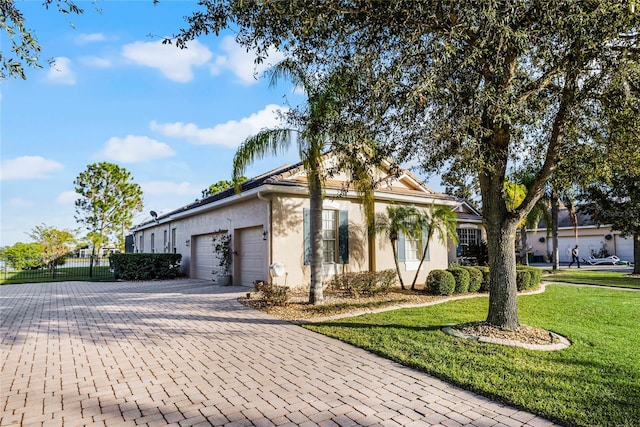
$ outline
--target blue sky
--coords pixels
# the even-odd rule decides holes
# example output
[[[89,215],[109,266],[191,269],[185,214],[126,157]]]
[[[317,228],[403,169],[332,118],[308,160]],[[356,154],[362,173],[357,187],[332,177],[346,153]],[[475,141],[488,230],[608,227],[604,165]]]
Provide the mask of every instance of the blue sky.
[[[154,6],[152,0],[80,2],[86,13],[80,15],[66,15],[44,8],[39,1],[18,2],[28,28],[33,29],[42,48],[41,62],[44,69],[28,69],[26,81],[13,79],[1,83],[0,167],[1,213],[0,246],[29,241],[27,233],[40,224],[61,228],[76,229],[73,179],[90,164],[102,161],[115,163],[131,172],[134,181],[143,187],[144,209],[134,220],[134,224],[147,218],[150,210],[164,212],[194,201],[211,183],[230,178],[232,158],[238,145],[247,137],[266,127],[278,126],[276,110],[305,101],[303,96],[294,92],[290,84],[283,82],[276,88],[270,88],[266,80],[260,78],[266,67],[256,68],[253,55],[235,43],[233,33],[204,37],[190,44],[187,50],[161,44],[162,37],[172,35],[186,25],[184,19],[197,6],[194,1],[163,1]],[[287,163],[297,163],[298,155],[295,148],[280,156],[263,159],[250,166],[245,175],[252,177]],[[268,63],[273,64],[283,58],[280,52],[273,52]],[[52,68],[46,63],[49,58],[56,60]],[[6,53],[6,40],[1,50]]]
[[[58,228],[76,228],[73,183],[75,177],[91,163],[102,161],[113,162],[129,170],[144,192],[144,210],[135,220],[142,220],[150,210],[165,211],[196,200],[208,185],[221,179],[230,179],[231,163],[236,147],[248,136],[263,128],[277,125],[276,109],[303,101],[285,81],[277,88],[269,88],[266,80],[255,78],[264,70],[255,68],[252,55],[236,44],[231,33],[199,39],[186,50],[160,44],[162,36],[169,36],[185,25],[183,18],[196,6],[192,1],[162,1],[154,7],[151,0],[83,2],[85,13],[79,16],[62,14],[54,10],[46,10],[39,1],[18,2],[29,28],[33,29],[42,47],[42,69],[28,69],[26,81],[13,79],[2,82],[1,91],[1,215],[0,247],[29,239],[26,233],[41,222]],[[298,161],[296,150],[257,162],[247,170],[247,176],[254,176],[281,165]],[[56,60],[52,69],[46,64],[49,57]],[[281,58],[280,52],[273,52],[273,63]]]

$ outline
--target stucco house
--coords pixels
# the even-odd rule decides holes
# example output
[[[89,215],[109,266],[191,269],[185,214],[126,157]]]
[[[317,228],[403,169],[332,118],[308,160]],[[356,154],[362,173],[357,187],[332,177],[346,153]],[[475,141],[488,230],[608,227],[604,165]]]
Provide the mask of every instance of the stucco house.
[[[232,255],[231,271],[233,285],[252,286],[256,280],[271,280],[275,283],[292,287],[308,286],[310,279],[309,261],[305,255],[305,244],[309,239],[308,216],[309,202],[306,175],[301,164],[283,166],[244,182],[239,195],[231,188],[156,217],[133,227],[134,251],[139,252],[169,252],[182,254],[181,270],[189,277],[216,280],[216,272],[220,267],[217,253],[214,249],[216,235],[230,234]],[[377,235],[375,242],[368,242],[362,205],[356,192],[346,187],[347,175],[341,175],[326,181],[323,209],[323,271],[326,276],[355,271],[378,271],[394,268],[391,244],[383,235]],[[390,173],[390,164],[382,164],[379,169],[381,185],[375,190],[375,213],[385,213],[389,204],[408,204],[427,209],[433,204],[448,206],[458,211],[462,228],[476,230],[478,226],[478,217],[453,197],[432,191],[410,172]],[[399,258],[404,280],[410,281],[417,269],[423,242],[400,237],[398,242]],[[428,256],[420,272],[419,280],[424,281],[429,270],[447,267],[450,261],[447,244],[435,238],[429,244]],[[276,278],[270,266],[276,263],[282,265],[284,273]],[[329,155],[324,162],[333,161]]]
[[[620,237],[620,232],[612,230],[610,226],[598,226],[589,215],[578,213],[577,218],[577,228],[575,232],[567,209],[560,208],[558,218],[558,236],[559,262],[571,262],[571,248],[578,244],[580,251],[580,258],[585,260],[591,255],[601,255],[606,252],[610,255],[615,255],[622,260],[633,261],[633,239]],[[538,229],[527,229],[527,243],[530,255],[533,260],[541,262],[549,260],[552,249],[551,237],[547,237],[547,228],[545,222],[541,220]]]

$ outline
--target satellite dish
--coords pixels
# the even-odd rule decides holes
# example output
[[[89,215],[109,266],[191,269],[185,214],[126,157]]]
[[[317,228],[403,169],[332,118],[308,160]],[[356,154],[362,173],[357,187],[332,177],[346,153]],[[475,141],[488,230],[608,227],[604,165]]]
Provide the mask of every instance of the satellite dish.
[[[154,219],[157,218],[158,214],[154,211],[152,211],[154,210],[150,211],[150,214]]]
[[[284,275],[285,273],[285,268],[284,264],[280,263],[274,263],[270,265],[270,272],[273,277],[280,277]]]

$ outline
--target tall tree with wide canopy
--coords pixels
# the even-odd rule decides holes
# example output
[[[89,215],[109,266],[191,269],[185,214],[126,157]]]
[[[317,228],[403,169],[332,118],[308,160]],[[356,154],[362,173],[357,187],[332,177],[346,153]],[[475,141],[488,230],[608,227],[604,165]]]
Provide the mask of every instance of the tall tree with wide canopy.
[[[561,151],[569,144],[580,144],[580,139],[568,137],[578,130],[579,118],[589,115],[598,122],[590,103],[622,60],[639,51],[638,16],[633,2],[556,0],[533,0],[466,2],[447,0],[354,0],[239,2],[231,0],[200,0],[200,8],[187,18],[187,26],[175,39],[182,48],[188,40],[231,27],[238,30],[237,40],[261,56],[274,46],[285,51],[313,72],[326,72],[334,68],[350,67],[359,78],[341,104],[344,116],[357,118],[395,149],[396,160],[417,159],[428,170],[437,170],[457,158],[469,174],[475,174],[480,185],[491,272],[488,322],[499,327],[518,328],[517,297],[514,247],[517,227],[537,201],[557,165]],[[523,202],[514,210],[507,209],[503,186],[512,155],[525,152],[540,161]]]
[[[124,249],[124,233],[132,224],[134,212],[142,210],[142,189],[138,184],[132,181],[131,173],[124,168],[112,163],[100,162],[88,165],[86,170],[80,173],[74,181],[75,191],[81,197],[75,201],[76,211],[76,220],[80,223],[84,224],[89,232],[88,235],[97,254],[111,236],[116,238],[121,249]]]
[[[0,5],[0,34],[9,42],[3,45],[9,47],[9,52],[0,50],[0,80],[4,80],[10,77],[19,77],[26,80],[25,70],[30,67],[35,68],[41,68],[41,47],[34,33],[25,22],[24,16],[16,4],[16,0],[1,0]],[[66,14],[83,14],[83,9],[78,6],[74,0],[43,0],[42,4],[47,9],[53,5],[60,12]]]

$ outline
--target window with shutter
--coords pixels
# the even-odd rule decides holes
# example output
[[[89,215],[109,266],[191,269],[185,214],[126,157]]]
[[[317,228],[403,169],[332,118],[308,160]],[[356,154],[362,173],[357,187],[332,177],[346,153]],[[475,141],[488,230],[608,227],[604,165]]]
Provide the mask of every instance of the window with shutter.
[[[322,251],[323,263],[328,263],[347,264],[349,260],[348,235],[348,212],[335,210],[323,210],[322,215]],[[310,210],[305,208],[303,212],[304,257],[304,264],[309,266],[311,258],[310,219]]]

